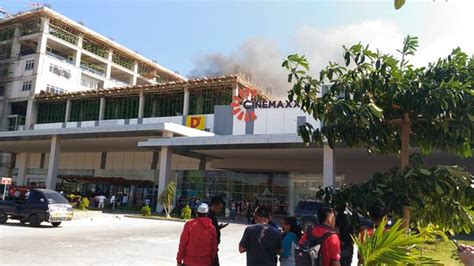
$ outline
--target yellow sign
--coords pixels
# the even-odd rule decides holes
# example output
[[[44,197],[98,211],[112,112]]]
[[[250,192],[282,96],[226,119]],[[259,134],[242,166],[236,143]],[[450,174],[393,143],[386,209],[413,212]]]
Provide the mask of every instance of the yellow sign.
[[[186,119],[186,126],[192,128],[203,130],[205,129],[206,121],[206,120],[205,116],[187,116]]]

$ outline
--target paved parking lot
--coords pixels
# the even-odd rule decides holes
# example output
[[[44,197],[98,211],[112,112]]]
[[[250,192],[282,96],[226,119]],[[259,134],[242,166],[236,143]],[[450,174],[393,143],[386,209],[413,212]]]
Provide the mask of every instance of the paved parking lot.
[[[177,265],[175,260],[180,234],[184,223],[178,222],[128,218],[111,214],[104,214],[97,217],[81,219],[63,223],[59,228],[53,228],[48,224],[44,223],[41,228],[32,228],[27,225],[21,225],[16,221],[9,220],[6,225],[0,225],[0,265],[95,265],[99,264],[116,265]],[[246,225],[232,224],[223,230],[219,255],[223,266],[232,265],[245,265],[245,254],[238,254],[238,243]]]

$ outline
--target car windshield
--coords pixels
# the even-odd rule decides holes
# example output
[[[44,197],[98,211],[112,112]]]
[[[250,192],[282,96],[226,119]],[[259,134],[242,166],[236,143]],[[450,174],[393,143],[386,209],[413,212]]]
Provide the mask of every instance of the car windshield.
[[[45,197],[48,199],[48,203],[51,204],[67,204],[69,203],[61,194],[57,193],[46,192],[45,194],[44,192]]]

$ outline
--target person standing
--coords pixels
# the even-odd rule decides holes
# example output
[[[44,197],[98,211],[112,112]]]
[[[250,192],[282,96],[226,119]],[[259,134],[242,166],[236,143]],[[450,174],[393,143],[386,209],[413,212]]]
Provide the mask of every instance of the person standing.
[[[246,228],[239,244],[239,253],[247,253],[247,266],[277,266],[277,254],[281,254],[282,250],[282,242],[280,232],[268,224],[270,217],[270,211],[264,207],[260,207],[255,214],[255,220],[256,224]]]
[[[338,236],[334,231],[336,219],[335,213],[333,209],[328,207],[321,207],[318,212],[318,218],[321,224],[314,227],[311,231],[314,238],[322,238],[325,234],[330,234],[322,243],[321,247],[322,263],[323,266],[340,266],[341,252],[340,244],[340,240]],[[299,242],[299,246],[303,246],[308,238],[306,231]]]
[[[126,206],[128,205],[128,201],[129,199],[127,194],[124,194],[122,198],[122,203],[125,207]]]
[[[217,217],[218,214],[221,213],[225,206],[225,203],[223,199],[217,196],[216,196],[211,199],[210,213],[209,217],[211,218],[212,222],[212,223],[216,229],[217,237],[217,244],[219,245],[221,241],[221,229],[225,228],[229,224],[219,224]],[[218,256],[217,252],[213,266],[218,266],[220,265]]]
[[[201,203],[197,209],[197,215],[198,217],[186,222],[180,238],[179,249],[177,255],[177,264],[180,265],[203,266],[209,266],[213,264],[217,255],[217,233],[215,228],[212,223],[212,219],[208,218],[209,208],[206,203]]]
[[[115,209],[115,205],[116,197],[113,193],[110,199],[110,202],[112,209]]]
[[[100,195],[95,197],[96,201],[98,201],[98,207],[99,209],[103,209],[104,208],[104,204],[106,197],[104,195],[100,194]]]
[[[295,250],[299,240],[301,236],[301,229],[298,224],[296,217],[286,217],[283,222],[282,227],[283,231],[282,238],[282,246],[283,250],[280,259],[280,266],[295,266]]]

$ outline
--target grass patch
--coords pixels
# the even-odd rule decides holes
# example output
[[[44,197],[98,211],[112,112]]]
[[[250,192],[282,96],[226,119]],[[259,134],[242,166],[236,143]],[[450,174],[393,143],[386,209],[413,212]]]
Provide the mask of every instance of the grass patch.
[[[457,254],[456,247],[452,241],[448,240],[449,241],[442,241],[437,244],[427,245],[423,245],[423,255],[436,260],[440,263],[437,265],[463,265],[458,261],[454,259],[457,258]],[[459,240],[460,243],[470,245],[474,245],[474,240]]]

